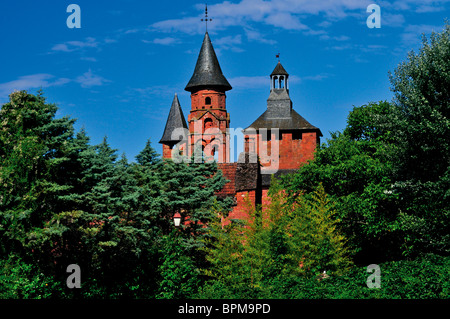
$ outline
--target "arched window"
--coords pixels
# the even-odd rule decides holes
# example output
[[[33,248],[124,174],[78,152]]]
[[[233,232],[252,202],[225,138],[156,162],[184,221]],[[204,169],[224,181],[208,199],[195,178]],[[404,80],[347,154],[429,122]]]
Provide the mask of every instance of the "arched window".
[[[219,160],[219,149],[218,145],[214,145],[212,149],[212,154],[213,158],[217,163]]]
[[[214,138],[213,137],[208,145],[208,149],[206,152],[206,156],[210,156],[211,157],[210,160],[215,160],[217,163],[219,159],[219,141]]]
[[[212,127],[213,126],[213,122],[211,118],[206,118],[204,121],[204,130],[205,130]]]
[[[211,105],[211,98],[210,97],[206,97],[205,100],[205,105]]]
[[[284,88],[284,76],[280,76],[279,81],[279,87],[280,89]]]

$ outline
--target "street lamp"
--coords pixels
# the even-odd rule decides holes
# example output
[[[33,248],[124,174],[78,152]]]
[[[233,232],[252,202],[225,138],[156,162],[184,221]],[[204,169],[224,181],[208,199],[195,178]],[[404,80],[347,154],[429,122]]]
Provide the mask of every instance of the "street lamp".
[[[175,227],[179,227],[180,225],[181,220],[181,216],[180,213],[176,212],[173,217],[173,219]]]

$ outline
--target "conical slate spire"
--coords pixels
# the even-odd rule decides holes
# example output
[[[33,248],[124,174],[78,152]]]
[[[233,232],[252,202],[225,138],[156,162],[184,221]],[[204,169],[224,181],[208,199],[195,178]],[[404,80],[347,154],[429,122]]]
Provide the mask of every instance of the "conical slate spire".
[[[178,137],[172,139],[172,134],[174,130],[178,128],[182,128],[187,129],[187,125],[184,116],[178,99],[177,94],[175,94],[171,107],[166,124],[163,135],[159,143],[163,144],[168,143],[176,143],[182,140]]]
[[[204,88],[211,88],[225,91],[233,89],[222,73],[221,69],[209,36],[207,31],[206,32],[193,74],[184,90],[192,92]]]

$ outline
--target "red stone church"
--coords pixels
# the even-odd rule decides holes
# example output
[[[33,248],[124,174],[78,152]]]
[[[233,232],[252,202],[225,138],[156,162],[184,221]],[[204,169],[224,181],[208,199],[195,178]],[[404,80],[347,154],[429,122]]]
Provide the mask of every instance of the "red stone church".
[[[233,89],[222,72],[208,33],[206,31],[193,75],[184,89],[191,93],[191,109],[186,122],[176,94],[175,96],[168,117],[163,135],[159,143],[163,144],[163,158],[173,158],[177,153],[189,157],[197,152],[218,162],[218,166],[229,181],[219,193],[218,196],[234,196],[235,205],[228,218],[246,218],[243,203],[247,196],[254,205],[265,203],[272,175],[278,176],[294,172],[303,164],[313,158],[315,149],[319,144],[322,134],[319,128],[312,125],[294,110],[289,95],[289,75],[279,61],[268,79],[268,87],[270,79],[270,91],[265,111],[243,131],[244,152],[240,154],[237,162],[230,162],[230,130],[230,116],[226,107],[226,92]]]

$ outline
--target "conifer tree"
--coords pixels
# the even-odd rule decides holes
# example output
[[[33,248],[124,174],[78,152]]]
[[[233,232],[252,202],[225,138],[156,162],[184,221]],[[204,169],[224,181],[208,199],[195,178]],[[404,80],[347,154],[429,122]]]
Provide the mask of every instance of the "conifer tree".
[[[151,142],[149,138],[146,143],[145,147],[136,157],[136,159],[139,164],[144,166],[153,165],[157,164],[160,160],[159,155],[156,151],[151,145]]]
[[[0,224],[1,242],[4,250],[13,250],[23,254],[30,239],[28,234],[36,227],[40,227],[52,217],[53,213],[59,211],[63,205],[59,199],[60,195],[66,194],[72,187],[62,172],[69,160],[69,156],[74,130],[73,126],[74,120],[67,117],[59,119],[54,119],[57,109],[56,104],[47,104],[41,90],[37,95],[28,94],[25,90],[11,93],[9,102],[3,105],[0,112]]]

